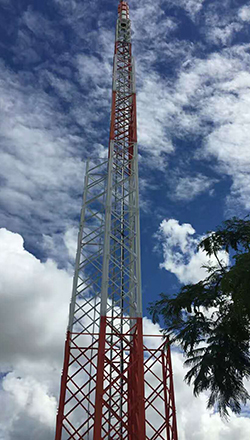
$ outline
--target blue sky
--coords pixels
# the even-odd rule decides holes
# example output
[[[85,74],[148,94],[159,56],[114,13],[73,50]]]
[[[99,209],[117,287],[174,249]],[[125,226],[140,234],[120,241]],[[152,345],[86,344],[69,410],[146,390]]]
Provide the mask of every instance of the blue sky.
[[[85,162],[88,157],[104,157],[108,146],[113,48],[118,1],[56,0],[44,1],[0,0],[0,188],[0,232],[1,268],[0,294],[3,306],[0,330],[6,334],[1,347],[4,354],[0,370],[4,372],[0,397],[6,408],[0,440],[31,438],[49,440],[53,438],[53,426],[66,323],[76,240],[82,197]],[[175,293],[182,283],[196,281],[205,275],[201,269],[205,256],[195,250],[200,237],[234,214],[244,216],[250,212],[250,106],[250,2],[222,0],[131,0],[129,4],[133,31],[133,52],[136,59],[139,153],[143,293],[144,315],[148,305],[161,291]],[[183,391],[181,361],[175,357],[177,387],[179,392],[180,440],[195,440],[212,439],[237,439],[241,428],[241,439],[245,440],[250,426],[248,417],[236,418],[225,426],[205,410],[205,396],[201,403],[192,403],[203,419],[208,432],[201,429],[190,435],[192,416],[186,418],[182,404],[182,392],[192,400],[190,389]],[[52,410],[44,413],[37,400]],[[22,428],[15,420],[23,419]],[[28,405],[34,400],[33,411]],[[23,331],[26,339],[20,339]]]

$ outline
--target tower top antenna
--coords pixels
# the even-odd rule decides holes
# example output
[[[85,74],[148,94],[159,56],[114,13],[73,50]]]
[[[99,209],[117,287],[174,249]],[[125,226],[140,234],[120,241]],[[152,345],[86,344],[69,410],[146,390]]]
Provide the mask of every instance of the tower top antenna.
[[[118,5],[118,15],[120,19],[124,20],[129,19],[129,8],[128,3],[124,0],[120,0],[119,4]]]

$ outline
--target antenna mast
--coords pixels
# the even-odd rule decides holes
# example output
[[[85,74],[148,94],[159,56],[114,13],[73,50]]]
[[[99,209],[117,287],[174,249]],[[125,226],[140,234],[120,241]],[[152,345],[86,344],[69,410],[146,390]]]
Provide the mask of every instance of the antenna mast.
[[[129,16],[129,7],[126,1],[120,0],[118,10],[113,68],[111,117],[108,159],[102,162],[88,163],[86,171],[73,286],[66,342],[55,440],[119,440],[154,440],[158,439],[177,440],[177,434],[170,348],[165,352],[163,343],[158,349],[146,348],[143,344],[139,207],[135,69],[131,41],[131,24]]]

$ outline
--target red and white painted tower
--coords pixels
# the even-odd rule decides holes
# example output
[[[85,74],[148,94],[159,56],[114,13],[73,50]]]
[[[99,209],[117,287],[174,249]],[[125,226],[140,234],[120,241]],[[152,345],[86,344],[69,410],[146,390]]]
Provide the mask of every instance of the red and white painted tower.
[[[163,345],[149,342],[154,338],[149,335],[143,335],[148,344],[148,348],[143,341],[142,316],[138,174],[135,71],[131,42],[131,23],[129,17],[129,7],[126,1],[119,1],[113,71],[111,120],[108,158],[101,162],[96,161],[87,163],[77,251],[75,271],[67,334],[58,413],[55,440],[138,440],[155,439],[177,440],[177,433],[170,349],[165,350]]]

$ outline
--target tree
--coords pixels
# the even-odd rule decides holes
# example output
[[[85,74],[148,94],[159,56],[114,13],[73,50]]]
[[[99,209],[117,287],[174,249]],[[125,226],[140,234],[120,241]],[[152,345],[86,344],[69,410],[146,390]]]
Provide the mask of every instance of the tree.
[[[205,390],[209,391],[208,408],[216,407],[222,417],[229,417],[228,408],[235,413],[240,413],[242,404],[245,404],[250,397],[244,385],[244,379],[248,379],[250,375],[250,353],[249,349],[250,335],[250,221],[233,218],[223,223],[215,232],[210,232],[206,238],[202,240],[198,247],[204,251],[209,257],[214,256],[217,261],[217,265],[206,265],[207,277],[198,283],[183,286],[174,298],[162,293],[159,300],[150,304],[149,310],[153,317],[154,322],[163,321],[164,335],[169,337],[170,342],[178,342],[182,348],[186,357],[185,364],[190,368],[185,377],[188,384],[193,383],[193,389],[195,397]],[[219,257],[221,251],[225,250],[230,256],[231,264],[226,266]]]

